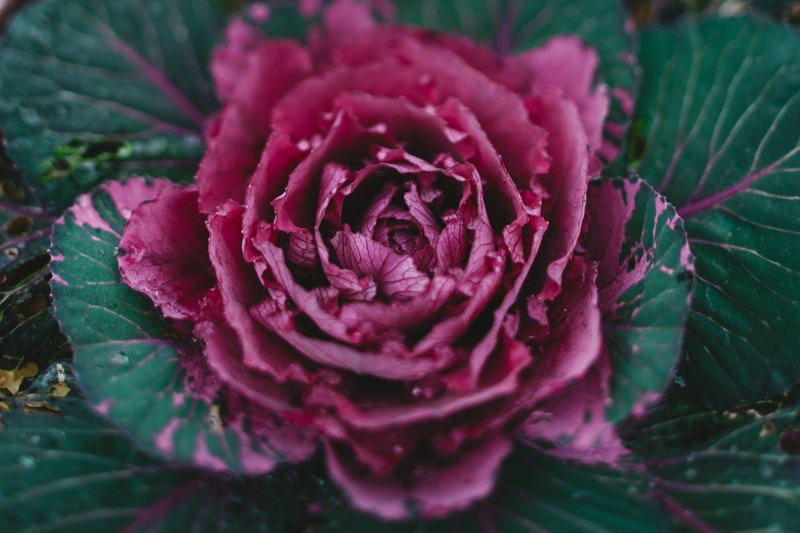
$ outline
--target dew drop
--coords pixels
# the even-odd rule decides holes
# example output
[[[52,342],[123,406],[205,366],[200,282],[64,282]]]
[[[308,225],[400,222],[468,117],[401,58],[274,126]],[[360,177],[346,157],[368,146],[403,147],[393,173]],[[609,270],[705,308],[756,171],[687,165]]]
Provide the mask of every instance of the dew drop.
[[[761,431],[759,433],[759,437],[763,438],[767,437],[773,433],[775,429],[775,425],[773,421],[768,421],[763,424]]]
[[[148,147],[152,154],[160,154],[166,151],[169,147],[168,141],[162,137],[158,137],[151,140]]]
[[[197,137],[191,136],[187,136],[182,139],[181,144],[184,149],[192,151],[198,150],[202,147],[202,143]]]
[[[111,360],[112,363],[117,366],[123,366],[129,364],[129,357],[121,352],[114,355]]]
[[[28,108],[21,108],[19,114],[22,121],[26,125],[32,127],[37,127],[41,125],[43,121],[41,117],[34,111]]]
[[[413,398],[418,399],[430,400],[434,398],[437,392],[436,388],[432,386],[428,386],[424,387],[417,386],[412,388],[411,393]]]

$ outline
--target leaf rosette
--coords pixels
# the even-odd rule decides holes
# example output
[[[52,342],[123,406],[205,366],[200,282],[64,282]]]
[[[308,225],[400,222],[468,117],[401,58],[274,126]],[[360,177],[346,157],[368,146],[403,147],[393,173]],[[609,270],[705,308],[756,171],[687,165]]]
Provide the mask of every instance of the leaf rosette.
[[[375,14],[361,3],[341,0],[329,6],[304,43],[265,37],[246,19],[234,19],[210,66],[224,109],[207,124],[208,147],[193,186],[139,178],[110,183],[69,209],[54,235],[53,286],[60,318],[76,349],[76,368],[92,402],[151,449],[207,467],[253,474],[271,471],[280,461],[303,461],[322,441],[330,474],[357,507],[390,519],[446,515],[488,495],[514,438],[551,441],[550,452],[561,457],[611,461],[626,453],[613,424],[657,399],[669,380],[689,303],[692,263],[680,218],[666,200],[636,178],[589,183],[613,150],[602,142],[609,102],[608,87],[595,83],[599,58],[577,37],[556,37],[524,54],[502,56],[463,37],[376,22]],[[79,272],[76,256],[102,265],[102,274]],[[88,285],[103,298],[103,309],[85,305]],[[134,397],[122,387],[135,384],[158,392]],[[125,322],[108,333],[100,325],[104,317]],[[90,327],[73,327],[75,310]],[[269,12],[251,11],[252,18],[269,17]]]

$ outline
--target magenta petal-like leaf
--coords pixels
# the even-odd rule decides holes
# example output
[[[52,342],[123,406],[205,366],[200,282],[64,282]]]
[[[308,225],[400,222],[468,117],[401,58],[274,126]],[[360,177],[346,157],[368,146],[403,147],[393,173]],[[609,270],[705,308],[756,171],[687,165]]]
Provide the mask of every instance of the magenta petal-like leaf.
[[[538,398],[544,398],[561,391],[569,384],[583,377],[598,360],[602,353],[603,341],[601,326],[601,316],[597,300],[597,290],[595,286],[596,269],[585,257],[575,257],[569,262],[564,274],[564,284],[569,286],[549,307],[550,331],[546,341],[535,348],[538,353],[534,365],[534,370],[526,387],[530,389],[530,393]]]
[[[332,240],[332,245],[341,266],[354,272],[359,276],[368,276],[376,281],[379,293],[387,297],[403,301],[418,295],[427,290],[430,281],[427,275],[419,271],[410,256],[402,256],[389,248],[361,234],[341,232],[336,234]]]
[[[575,104],[564,96],[563,92],[548,86],[528,98],[527,103],[531,118],[548,132],[548,151],[552,157],[552,165],[548,173],[538,178],[548,196],[544,201],[543,216],[554,223],[545,237],[539,266],[544,268],[544,287],[539,295],[545,299],[552,299],[560,290],[563,273],[578,241],[584,216],[588,181],[588,168],[587,139]]]
[[[240,79],[246,70],[251,56],[257,47],[264,42],[256,28],[241,18],[237,17],[232,20],[225,32],[225,43],[217,48],[214,52],[210,67],[211,73],[215,83],[216,93],[224,100],[228,100],[233,97]]]
[[[311,73],[310,57],[304,48],[290,41],[270,41],[260,45],[248,55],[245,68],[241,73],[219,120],[211,129],[209,145],[196,178],[200,192],[202,211],[210,213],[230,199],[243,203],[249,179],[255,169],[272,128],[269,119],[273,107],[288,90]]]
[[[198,210],[198,194],[194,187],[172,186],[162,191],[152,202],[141,204],[133,213],[119,246],[120,251],[119,264],[122,277],[132,287],[148,295],[162,310],[169,318],[197,320],[200,315],[201,300],[216,283],[208,256],[208,234],[203,217]]]
[[[536,92],[538,88],[550,85],[558,87],[577,106],[581,123],[586,134],[590,149],[595,152],[600,149],[603,139],[603,127],[609,107],[609,96],[607,87],[594,85],[598,69],[599,61],[596,51],[574,36],[559,36],[551,39],[542,46],[516,57],[511,61],[514,67],[528,76],[527,90]],[[592,175],[598,171],[599,167],[595,165],[592,169]]]
[[[494,485],[494,478],[502,461],[511,450],[511,443],[506,437],[498,435],[444,462],[420,465],[419,470],[406,477],[383,479],[377,478],[365,471],[349,457],[348,451],[333,443],[326,445],[326,455],[331,475],[338,484],[343,487],[355,507],[378,515],[386,519],[400,519],[409,517],[409,505],[415,505],[422,515],[429,518],[439,517],[464,508],[475,501],[488,496]]]
[[[290,379],[302,382],[309,380],[309,369],[302,364],[302,359],[297,357],[293,350],[272,333],[259,325],[250,315],[250,308],[258,303],[261,292],[261,285],[243,258],[241,248],[241,217],[244,209],[237,204],[229,203],[215,215],[209,218],[208,226],[210,233],[210,256],[217,276],[225,318],[230,326],[237,334],[242,347],[244,365],[258,371],[267,373],[280,383]]]
[[[608,355],[603,355],[584,376],[568,385],[565,389],[540,404],[523,429],[525,436],[530,440],[545,439],[556,444],[556,448],[550,452],[557,456],[591,462],[613,462],[628,452],[620,440],[613,421],[609,420],[605,412],[611,401],[609,389],[609,380],[612,370]]]

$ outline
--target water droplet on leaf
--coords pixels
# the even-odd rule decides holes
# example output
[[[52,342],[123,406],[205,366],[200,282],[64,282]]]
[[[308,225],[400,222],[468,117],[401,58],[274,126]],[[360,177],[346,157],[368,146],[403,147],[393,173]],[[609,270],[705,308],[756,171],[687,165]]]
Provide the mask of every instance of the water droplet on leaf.
[[[114,355],[111,360],[112,363],[117,366],[123,366],[128,364],[130,360],[129,357],[122,352]]]
[[[42,125],[43,121],[39,114],[33,110],[28,108],[21,108],[19,112],[20,117],[23,123],[28,126],[34,128],[38,127]]]

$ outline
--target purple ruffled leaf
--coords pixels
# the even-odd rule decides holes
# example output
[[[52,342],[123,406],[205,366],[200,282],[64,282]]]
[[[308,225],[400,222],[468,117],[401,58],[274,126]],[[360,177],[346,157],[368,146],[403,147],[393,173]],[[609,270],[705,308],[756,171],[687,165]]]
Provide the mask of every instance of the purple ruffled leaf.
[[[120,273],[127,284],[133,288],[148,295],[168,318],[199,320],[201,303],[206,294],[216,283],[208,256],[208,234],[203,216],[198,212],[198,194],[194,187],[172,186],[153,193],[158,195],[152,202],[141,204],[133,213],[119,245],[120,255],[119,259]],[[130,194],[125,196],[129,201],[142,200]]]

